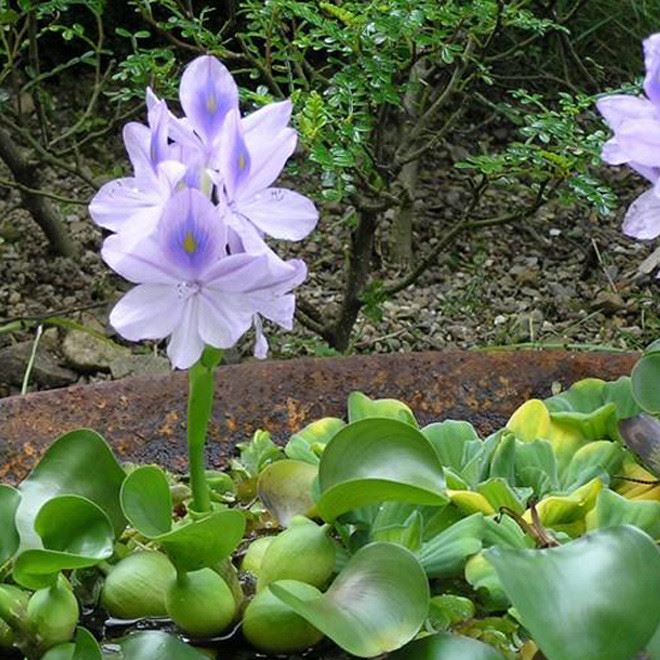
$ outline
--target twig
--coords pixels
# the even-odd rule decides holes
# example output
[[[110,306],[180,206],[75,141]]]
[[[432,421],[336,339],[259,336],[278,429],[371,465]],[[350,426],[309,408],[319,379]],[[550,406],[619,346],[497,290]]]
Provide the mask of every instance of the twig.
[[[56,310],[37,315],[11,317],[0,320],[0,324],[4,325],[19,322],[25,323],[34,322],[43,323],[52,317],[69,315],[75,313],[103,307],[107,305],[109,301],[103,301],[94,303]]]
[[[45,190],[32,188],[14,180],[5,179],[0,177],[0,185],[11,189],[15,188],[21,191],[32,195],[36,195],[64,203],[86,206],[89,205],[87,201],[78,199],[65,197]]]

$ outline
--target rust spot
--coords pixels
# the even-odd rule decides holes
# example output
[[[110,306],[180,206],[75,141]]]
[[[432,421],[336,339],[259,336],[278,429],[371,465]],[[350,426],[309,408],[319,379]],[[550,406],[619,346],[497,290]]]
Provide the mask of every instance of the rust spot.
[[[554,380],[566,387],[587,375],[611,380],[630,372],[637,354],[569,353],[560,351],[482,352],[449,351],[250,363],[223,367],[218,370],[215,413],[209,429],[208,462],[215,467],[225,466],[237,442],[246,441],[258,427],[269,430],[277,443],[284,444],[289,435],[314,419],[325,416],[345,417],[347,395],[357,389],[373,397],[402,399],[412,408],[422,425],[446,418],[470,420],[484,436],[503,425],[516,407],[529,397],[549,397]],[[187,383],[186,373],[171,373],[30,394],[0,400],[0,477],[15,482],[23,478],[49,444],[60,434],[82,426],[98,430],[114,448],[121,461],[156,462],[173,471],[186,470],[185,426]]]

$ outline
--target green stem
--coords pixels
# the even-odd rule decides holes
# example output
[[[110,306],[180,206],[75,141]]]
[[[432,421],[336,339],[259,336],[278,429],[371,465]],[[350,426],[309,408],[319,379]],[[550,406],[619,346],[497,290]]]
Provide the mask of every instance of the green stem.
[[[207,347],[199,361],[189,369],[188,424],[187,428],[190,482],[193,498],[192,508],[196,511],[202,513],[210,510],[210,498],[209,489],[205,475],[205,444],[208,425],[212,410],[214,390],[214,371],[222,357],[222,350]]]

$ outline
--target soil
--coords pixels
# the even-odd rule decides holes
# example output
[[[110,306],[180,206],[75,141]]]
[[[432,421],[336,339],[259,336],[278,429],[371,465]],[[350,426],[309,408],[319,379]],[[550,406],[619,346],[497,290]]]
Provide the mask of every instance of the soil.
[[[624,168],[607,173],[622,203],[614,217],[604,217],[554,205],[541,209],[535,217],[516,226],[485,229],[457,240],[417,284],[383,304],[380,310],[358,319],[350,352],[361,353],[497,346],[510,348],[536,346],[624,350],[638,350],[659,336],[658,285],[651,268],[641,274],[639,265],[653,253],[654,243],[632,241],[620,232],[621,219],[626,207],[644,188],[644,182]],[[29,389],[40,389],[72,383],[104,380],[132,372],[92,362],[81,365],[61,350],[71,322],[113,336],[106,322],[109,309],[129,285],[111,273],[99,256],[102,233],[90,220],[85,206],[62,204],[59,208],[71,233],[81,246],[79,258],[52,257],[41,231],[21,207],[17,191],[0,188],[0,396],[18,393],[39,319],[55,314],[62,318],[40,343]],[[282,254],[305,258],[311,274],[298,293],[321,310],[334,308],[340,298],[342,261],[347,237],[338,208],[322,205],[320,227],[301,244],[276,246]],[[415,237],[417,255],[424,255],[451,226],[465,204],[465,187],[451,167],[455,145],[446,145],[429,156],[422,169],[417,201],[419,220]],[[271,357],[278,359],[304,355],[332,354],[326,343],[298,323],[290,334],[270,328]],[[112,163],[126,163],[118,131],[108,140],[102,161],[88,155],[90,170],[110,172]],[[375,277],[384,278],[397,274],[387,255],[386,222],[378,233]],[[89,199],[91,193],[70,179],[55,179],[52,173],[44,186],[66,197]],[[487,198],[488,211],[494,216],[507,212],[518,191]],[[164,346],[146,343],[130,347],[147,361],[159,354],[155,369],[163,369]],[[250,336],[230,356],[233,361],[252,359]],[[312,194],[316,184],[307,180],[304,187]]]

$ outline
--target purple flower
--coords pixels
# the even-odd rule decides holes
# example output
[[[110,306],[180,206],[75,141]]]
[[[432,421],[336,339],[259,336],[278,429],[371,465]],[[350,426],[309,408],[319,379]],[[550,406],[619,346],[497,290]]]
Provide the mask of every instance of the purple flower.
[[[291,102],[285,101],[269,105],[241,120],[237,110],[230,111],[225,120],[220,141],[219,158],[219,171],[228,204],[239,232],[243,230],[249,232],[252,226],[261,234],[266,234],[275,238],[295,241],[304,238],[315,228],[319,215],[311,200],[291,190],[271,186],[282,170],[287,160],[295,149],[297,138],[295,132],[287,126],[291,111]]]
[[[119,234],[106,238],[102,252],[103,259],[117,272],[137,285],[122,297],[110,314],[110,322],[121,335],[130,340],[169,338],[168,353],[174,367],[186,369],[199,360],[205,344],[221,348],[232,347],[254,322],[255,315],[260,313],[284,325],[290,324],[293,310],[293,295],[289,292],[302,282],[306,274],[305,264],[296,260],[285,262],[266,254],[227,254],[227,229],[220,209],[197,190],[187,189],[175,193],[167,203],[157,228],[150,236],[136,243]]]
[[[103,186],[90,205],[90,212],[96,223],[115,232],[130,233],[136,239],[149,234],[156,225],[165,205],[174,192],[184,186],[198,189],[211,199],[222,197],[227,201],[231,217],[227,220],[241,238],[242,249],[261,252],[267,250],[263,235],[286,240],[301,240],[314,228],[319,215],[311,200],[291,190],[271,186],[296,148],[296,132],[290,126],[291,102],[272,103],[245,117],[240,118],[237,86],[227,69],[214,57],[202,56],[189,63],[182,77],[179,97],[186,117],[177,118],[151,90],[147,88],[148,126],[133,122],[125,126],[124,139],[135,176],[113,181]]]
[[[604,97],[598,101],[597,107],[614,133],[613,137],[604,144],[602,154],[603,161],[613,165],[627,164],[655,185],[653,189],[644,193],[631,204],[624,219],[623,230],[627,235],[640,239],[651,239],[660,235],[660,34],[655,34],[644,41],[644,49],[646,73],[644,89],[648,98],[617,94]]]
[[[165,204],[186,172],[186,166],[182,163],[169,159],[168,130],[168,110],[163,101],[151,105],[148,115],[149,127],[132,121],[124,127],[123,138],[134,172],[134,176],[113,180],[103,185],[92,201],[89,208],[90,214],[97,224],[112,231],[129,233],[137,239],[152,232],[158,223]]]

